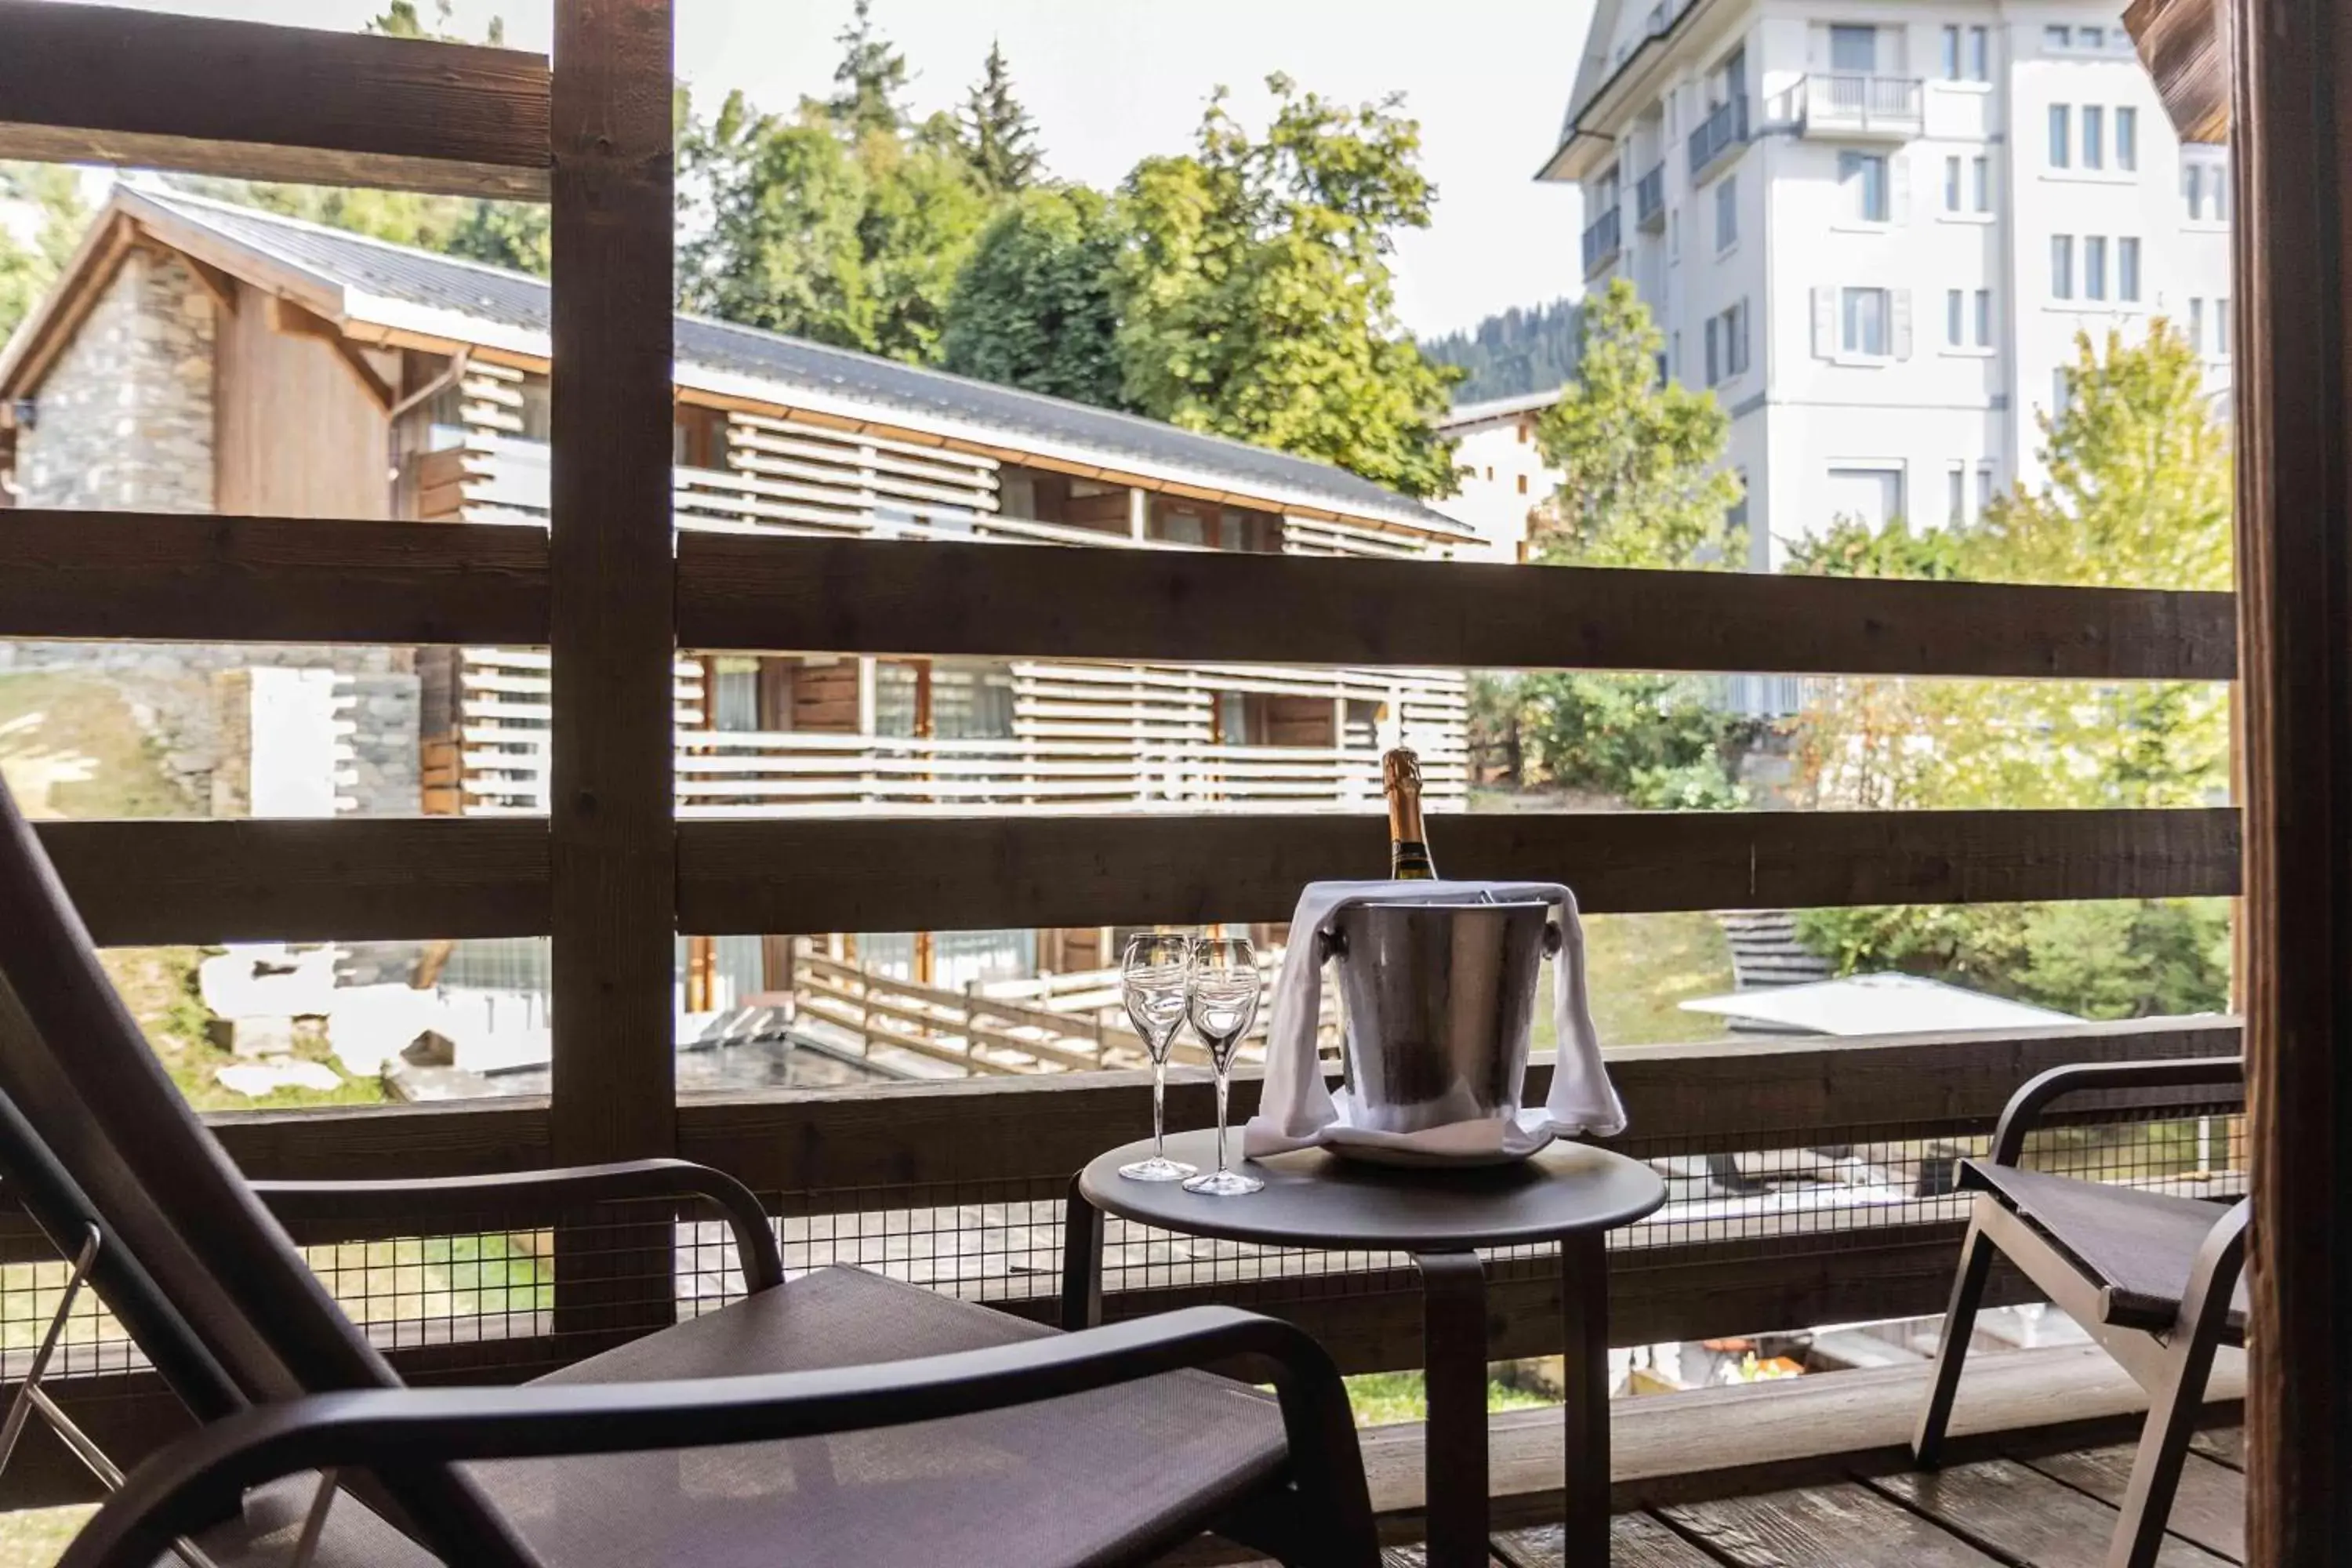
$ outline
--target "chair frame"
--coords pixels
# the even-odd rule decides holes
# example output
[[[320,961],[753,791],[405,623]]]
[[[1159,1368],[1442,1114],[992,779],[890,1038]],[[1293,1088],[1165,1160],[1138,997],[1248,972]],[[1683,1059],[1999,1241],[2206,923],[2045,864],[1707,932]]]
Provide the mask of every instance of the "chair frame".
[[[2243,1265],[2252,1202],[2242,1199],[2220,1213],[2197,1252],[2174,1324],[2155,1331],[2108,1321],[2108,1289],[1995,1192],[1979,1192],[1975,1199],[1937,1354],[1933,1381],[1915,1436],[1912,1454],[1923,1468],[1939,1463],[1962,1366],[1996,1251],[2006,1257],[2088,1333],[2149,1394],[2150,1405],[2107,1558],[2109,1568],[2152,1568],[2164,1544],[2171,1503],[2204,1398],[2216,1352],[2222,1344],[2242,1344],[2242,1333],[2229,1323],[2233,1297]],[[2243,1085],[2243,1058],[2230,1057],[2065,1066],[2043,1072],[2021,1088],[2003,1110],[1986,1163],[2015,1167],[2030,1132],[2052,1101],[2074,1093]]]
[[[657,1382],[490,1388],[372,1389],[268,1402],[213,1421],[139,1464],[67,1551],[59,1568],[149,1568],[177,1539],[235,1514],[246,1489],[304,1469],[370,1470],[397,1500],[421,1464],[586,1456],[813,1436],[966,1415],[1079,1393],[1183,1369],[1231,1371],[1275,1385],[1289,1454],[1283,1478],[1205,1524],[1179,1526],[1129,1554],[1144,1563],[1206,1528],[1296,1564],[1367,1567],[1378,1561],[1377,1537],[1350,1408],[1335,1363],[1302,1329],[1234,1308],[1200,1307],[1072,1334],[884,1363],[817,1371]],[[727,1220],[749,1290],[780,1288],[786,1276],[777,1238],[756,1196],[730,1175],[686,1162],[663,1159],[479,1176],[360,1182],[261,1182],[252,1187],[280,1219],[385,1208],[425,1194],[477,1193],[488,1201],[566,1208],[628,1201],[709,1201]],[[423,1543],[450,1562],[537,1568],[526,1547],[485,1538],[422,1510],[406,1511]]]

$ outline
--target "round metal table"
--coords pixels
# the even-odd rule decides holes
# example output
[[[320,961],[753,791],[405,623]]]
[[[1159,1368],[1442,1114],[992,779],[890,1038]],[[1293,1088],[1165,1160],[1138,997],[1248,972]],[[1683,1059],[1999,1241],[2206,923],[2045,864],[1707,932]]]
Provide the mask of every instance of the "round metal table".
[[[1601,1148],[1560,1141],[1524,1161],[1476,1169],[1388,1169],[1310,1149],[1245,1163],[1267,1186],[1249,1196],[1214,1197],[1118,1176],[1118,1167],[1150,1153],[1148,1139],[1101,1154],[1074,1178],[1064,1263],[1064,1326],[1087,1327],[1099,1320],[1104,1215],[1192,1236],[1275,1247],[1410,1252],[1423,1279],[1428,1417],[1424,1452],[1430,1568],[1487,1563],[1486,1326],[1484,1266],[1475,1247],[1558,1243],[1561,1258],[1566,1439],[1566,1562],[1606,1563],[1609,1509],[1606,1232],[1646,1217],[1665,1201],[1665,1183],[1648,1165]],[[1206,1170],[1214,1167],[1213,1131],[1171,1134],[1168,1155]]]

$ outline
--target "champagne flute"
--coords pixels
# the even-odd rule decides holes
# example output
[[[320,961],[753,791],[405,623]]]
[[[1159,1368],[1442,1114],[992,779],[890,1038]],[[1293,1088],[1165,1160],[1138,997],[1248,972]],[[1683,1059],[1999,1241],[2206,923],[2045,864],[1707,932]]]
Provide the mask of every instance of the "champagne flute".
[[[1166,1061],[1185,1017],[1191,942],[1182,936],[1139,934],[1129,939],[1122,953],[1121,996],[1127,1015],[1145,1044],[1153,1064],[1153,1152],[1150,1158],[1121,1166],[1120,1176],[1145,1182],[1175,1182],[1195,1174],[1197,1167],[1164,1157],[1164,1098]]]
[[[1259,1006],[1261,982],[1255,952],[1249,942],[1233,937],[1198,940],[1192,946],[1187,991],[1188,1016],[1196,1034],[1210,1051],[1215,1076],[1217,1115],[1217,1168],[1213,1173],[1193,1176],[1182,1184],[1187,1191],[1219,1196],[1248,1194],[1263,1189],[1263,1180],[1228,1168],[1225,1149],[1231,1071],[1237,1047],[1255,1021]]]

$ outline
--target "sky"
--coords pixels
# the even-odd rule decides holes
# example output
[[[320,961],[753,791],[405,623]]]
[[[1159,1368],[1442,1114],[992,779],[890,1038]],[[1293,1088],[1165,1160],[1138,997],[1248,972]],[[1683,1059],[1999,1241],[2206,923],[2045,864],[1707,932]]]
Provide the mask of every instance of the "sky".
[[[1494,0],[1456,10],[1418,0],[874,0],[875,21],[908,55],[918,111],[950,107],[977,76],[992,38],[1000,39],[1056,176],[1113,185],[1142,155],[1188,147],[1210,89],[1227,84],[1251,123],[1263,122],[1265,76],[1278,69],[1322,95],[1355,102],[1401,89],[1423,128],[1425,170],[1439,190],[1433,228],[1402,237],[1396,259],[1400,311],[1408,328],[1424,336],[1466,326],[1511,304],[1534,305],[1579,290],[1579,199],[1572,189],[1535,184],[1531,174],[1555,142],[1592,0]],[[826,90],[851,0],[677,0],[678,66],[700,106],[714,107],[735,87],[766,108]],[[140,7],[329,27],[357,27],[382,7],[380,0],[129,0]],[[548,0],[457,0],[452,30],[478,37],[491,16],[503,16],[511,47],[546,49],[551,24]]]

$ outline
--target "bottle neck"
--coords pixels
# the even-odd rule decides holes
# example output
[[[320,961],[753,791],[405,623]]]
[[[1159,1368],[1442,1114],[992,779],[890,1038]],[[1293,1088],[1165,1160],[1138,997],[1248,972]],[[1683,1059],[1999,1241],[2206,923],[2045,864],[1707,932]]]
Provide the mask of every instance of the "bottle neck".
[[[1391,879],[1434,879],[1436,875],[1423,824],[1421,804],[1417,789],[1407,787],[1395,788],[1390,793],[1389,808],[1391,846]]]

